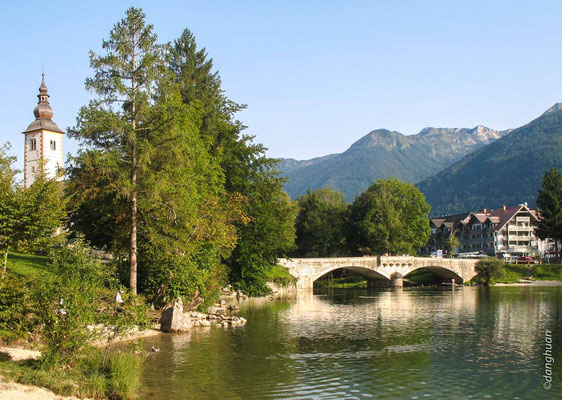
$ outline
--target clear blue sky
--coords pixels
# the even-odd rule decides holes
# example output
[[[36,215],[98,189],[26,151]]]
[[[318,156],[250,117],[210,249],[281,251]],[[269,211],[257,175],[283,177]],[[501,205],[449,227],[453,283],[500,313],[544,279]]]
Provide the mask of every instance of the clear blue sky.
[[[248,110],[239,115],[251,134],[268,147],[270,156],[303,159],[343,151],[352,143],[373,129],[386,128],[413,135],[424,127],[473,127],[480,124],[497,129],[517,127],[533,119],[553,104],[562,100],[562,2],[558,1],[288,1],[122,1],[115,0],[79,1],[43,1],[4,1],[2,6],[0,82],[3,125],[0,131],[0,144],[10,140],[21,165],[24,130],[32,119],[43,64],[55,114],[53,119],[64,129],[73,125],[79,107],[87,103],[89,95],[84,89],[84,79],[92,74],[87,51],[100,49],[101,42],[130,5],[143,8],[161,41],[172,41],[187,27],[196,35],[199,45],[206,48],[221,76],[228,96],[235,101],[248,104]],[[67,140],[66,151],[76,152],[77,145]]]

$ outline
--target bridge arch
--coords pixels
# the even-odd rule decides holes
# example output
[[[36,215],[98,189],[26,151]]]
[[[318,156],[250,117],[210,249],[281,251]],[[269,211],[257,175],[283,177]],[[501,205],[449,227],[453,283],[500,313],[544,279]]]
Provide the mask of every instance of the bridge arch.
[[[406,278],[412,273],[416,271],[422,270],[426,270],[434,273],[445,280],[449,281],[454,278],[456,283],[463,283],[464,279],[455,271],[446,267],[428,265],[430,266],[421,266],[413,268],[407,273],[403,276]]]
[[[351,266],[330,266],[326,267],[323,271],[312,276],[312,283],[323,277],[331,272],[338,270],[347,270],[352,271],[364,276],[368,279],[375,280],[390,280],[390,277],[385,275],[383,272],[377,271],[371,268],[359,266],[349,265]]]

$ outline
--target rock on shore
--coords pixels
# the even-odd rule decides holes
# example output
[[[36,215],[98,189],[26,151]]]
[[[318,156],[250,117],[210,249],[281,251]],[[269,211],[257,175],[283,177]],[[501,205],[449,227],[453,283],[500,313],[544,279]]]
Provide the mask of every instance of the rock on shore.
[[[162,313],[160,318],[161,330],[164,332],[183,332],[188,331],[193,327],[211,327],[211,321],[215,321],[217,326],[221,326],[225,327],[230,326],[244,325],[247,321],[245,318],[234,316],[227,316],[227,309],[226,305],[223,301],[218,305],[209,308],[207,313],[192,312],[188,313],[183,311],[183,302],[179,297],[174,304],[174,306],[167,309]]]

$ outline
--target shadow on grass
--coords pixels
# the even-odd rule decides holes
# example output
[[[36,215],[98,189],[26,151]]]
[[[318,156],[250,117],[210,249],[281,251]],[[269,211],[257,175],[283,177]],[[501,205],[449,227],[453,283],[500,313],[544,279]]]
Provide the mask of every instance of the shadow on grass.
[[[29,275],[44,272],[50,272],[50,268],[48,266],[48,258],[44,256],[41,256],[10,252],[8,256],[8,269],[11,273],[20,277],[28,276]]]

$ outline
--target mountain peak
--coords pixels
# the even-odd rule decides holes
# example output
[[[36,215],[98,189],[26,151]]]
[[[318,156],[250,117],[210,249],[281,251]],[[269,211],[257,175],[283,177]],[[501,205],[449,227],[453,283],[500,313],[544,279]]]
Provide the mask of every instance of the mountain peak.
[[[555,103],[555,104],[543,113],[542,115],[546,115],[552,113],[557,112],[562,110],[562,103]]]

